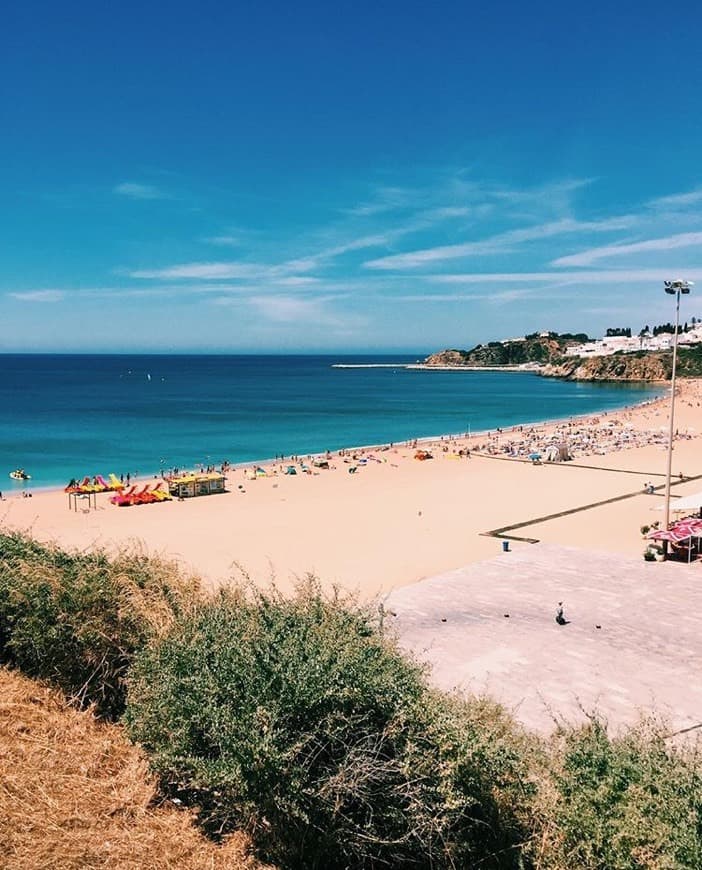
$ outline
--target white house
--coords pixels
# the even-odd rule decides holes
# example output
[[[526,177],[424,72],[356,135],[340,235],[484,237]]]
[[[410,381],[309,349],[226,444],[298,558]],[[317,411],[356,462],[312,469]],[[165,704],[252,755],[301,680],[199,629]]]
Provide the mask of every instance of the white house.
[[[673,342],[673,335],[669,333],[662,333],[656,336],[648,335],[627,337],[621,336],[607,337],[567,348],[566,356],[590,357],[611,355],[618,352],[628,353],[641,350],[650,351],[671,349]],[[679,344],[691,345],[702,342],[702,329],[695,328],[686,333],[681,334],[679,338]]]

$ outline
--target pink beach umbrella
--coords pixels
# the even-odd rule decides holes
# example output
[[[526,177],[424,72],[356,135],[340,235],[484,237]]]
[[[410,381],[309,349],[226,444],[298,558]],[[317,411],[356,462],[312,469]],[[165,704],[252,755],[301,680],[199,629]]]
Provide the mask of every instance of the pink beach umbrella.
[[[697,536],[702,535],[702,520],[695,518],[687,518],[674,524],[673,528],[677,531],[685,531],[690,535]]]
[[[692,554],[692,537],[698,537],[702,536],[702,529],[696,531],[691,528],[691,523],[686,523],[683,521],[675,524],[675,526],[668,530],[657,530],[645,536],[649,539],[659,541],[667,541],[676,544],[680,544],[686,541],[688,545],[687,558],[688,563],[691,562]]]
[[[650,532],[646,537],[651,540],[662,541],[667,541],[675,543],[679,543],[684,540],[688,539],[691,535],[688,533],[678,533],[676,529],[672,529],[668,530],[655,530],[654,532]]]

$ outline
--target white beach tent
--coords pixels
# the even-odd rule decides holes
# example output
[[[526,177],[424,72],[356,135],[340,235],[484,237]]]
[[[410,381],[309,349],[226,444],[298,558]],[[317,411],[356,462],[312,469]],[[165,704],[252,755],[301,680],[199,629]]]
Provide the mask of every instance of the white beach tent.
[[[685,511],[698,510],[702,509],[702,491],[691,495],[679,498],[680,499],[671,500],[671,510],[678,511]]]
[[[702,510],[702,491],[691,495],[679,498],[672,498],[670,504],[670,510],[674,512],[681,512],[698,511]],[[658,504],[652,510],[661,511],[665,510],[665,504]]]

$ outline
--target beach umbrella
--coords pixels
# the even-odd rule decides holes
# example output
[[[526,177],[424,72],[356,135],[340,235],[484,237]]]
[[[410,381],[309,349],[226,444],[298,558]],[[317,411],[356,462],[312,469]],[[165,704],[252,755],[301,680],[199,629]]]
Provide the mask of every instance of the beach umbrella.
[[[673,528],[668,530],[656,530],[647,534],[646,536],[648,540],[663,541],[667,541],[675,543],[679,543],[684,540],[688,539],[691,535],[688,533],[677,533]]]
[[[702,521],[691,518],[676,522],[669,531],[678,537],[678,541],[673,539],[673,543],[679,543],[684,540],[688,542],[688,564],[691,560],[692,550],[692,538],[695,537],[699,539],[702,535]]]
[[[672,527],[671,530],[678,534],[682,534],[688,536],[697,536],[702,535],[702,521],[693,519],[687,519],[676,522]]]

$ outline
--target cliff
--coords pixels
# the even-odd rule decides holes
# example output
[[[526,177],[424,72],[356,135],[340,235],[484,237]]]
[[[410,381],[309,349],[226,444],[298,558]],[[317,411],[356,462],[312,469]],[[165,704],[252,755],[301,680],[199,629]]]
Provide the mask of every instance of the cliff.
[[[573,337],[551,333],[547,336],[529,337],[525,339],[506,343],[496,342],[477,346],[471,350],[446,350],[430,355],[423,363],[428,366],[462,366],[479,367],[510,366],[538,363],[538,373],[544,376],[585,381],[670,381],[672,369],[672,351],[641,351],[588,358],[564,356],[565,348],[574,342]],[[702,345],[679,346],[677,371],[678,377],[702,377]]]
[[[562,336],[550,332],[547,336],[535,335],[519,340],[504,342],[491,342],[485,345],[478,345],[469,351],[461,350],[445,350],[431,355],[425,359],[424,364],[430,366],[465,366],[486,367],[523,365],[527,363],[545,364],[554,362],[562,357],[566,347],[586,337]]]
[[[672,353],[666,358],[661,354],[650,353],[639,359],[636,354],[618,354],[586,359],[579,357],[569,357],[540,368],[539,375],[581,381],[660,381],[670,379],[672,367]]]
[[[623,353],[586,359],[578,357],[563,358],[541,368],[539,373],[545,376],[587,381],[661,381],[670,380],[672,372],[672,351]],[[679,347],[678,354],[677,373],[679,377],[702,377],[702,346]]]
[[[468,360],[469,353],[463,350],[447,349],[431,355],[424,360],[424,365],[435,366],[469,366],[473,364]]]

